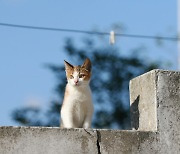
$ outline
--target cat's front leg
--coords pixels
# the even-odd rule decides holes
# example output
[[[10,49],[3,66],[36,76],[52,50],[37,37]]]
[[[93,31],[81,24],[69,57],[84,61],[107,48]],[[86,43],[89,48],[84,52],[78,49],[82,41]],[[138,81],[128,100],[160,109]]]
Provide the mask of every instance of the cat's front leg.
[[[87,129],[85,128],[91,128],[91,123],[87,122],[84,122],[83,127],[83,128]]]
[[[84,119],[83,128],[87,129],[85,128],[91,128],[91,119],[92,121],[91,116],[87,116],[85,120]]]
[[[61,110],[61,119],[62,127],[65,128],[75,128],[75,125],[73,121],[73,117],[72,108],[70,107],[66,104],[66,106],[63,106]]]
[[[73,122],[73,119],[71,117],[67,117],[67,116],[61,119],[62,124],[63,122],[62,128],[75,128],[75,126]]]

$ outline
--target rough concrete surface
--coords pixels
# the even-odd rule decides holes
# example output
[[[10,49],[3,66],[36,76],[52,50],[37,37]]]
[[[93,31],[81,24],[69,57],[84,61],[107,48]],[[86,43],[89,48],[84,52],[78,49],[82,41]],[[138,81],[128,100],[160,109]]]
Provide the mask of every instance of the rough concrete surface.
[[[140,131],[124,130],[98,130],[100,133],[99,141],[100,145],[100,150],[102,154],[147,154],[152,153],[150,154],[157,153],[158,149],[156,145],[157,145],[158,140],[157,139],[157,132]]]
[[[131,117],[131,121],[132,127],[136,129],[136,130],[151,131],[156,131],[157,129],[157,110],[156,89],[156,75],[155,71],[152,71],[137,77],[130,81],[130,103]]]
[[[146,153],[146,151],[153,153],[158,149],[153,148],[156,142],[156,132],[143,132],[127,130],[126,131],[116,130],[97,130],[87,129],[89,130],[81,129],[66,129],[42,127],[0,127],[0,154],[42,154],[46,153],[47,154],[133,154]]]
[[[95,131],[91,130],[86,131],[83,129],[64,129],[48,127],[0,127],[0,154],[77,154],[94,154],[98,153],[97,144],[97,136]]]
[[[157,70],[153,70],[130,81],[131,122],[134,130],[116,130],[94,129],[64,129],[48,127],[0,127],[0,154],[73,154],[180,154],[180,72]]]
[[[176,153],[179,154],[180,152],[180,72],[166,71],[158,71],[157,74],[157,107],[158,131],[160,134],[160,139],[161,145],[162,145],[160,149],[161,153],[166,153],[164,152],[170,151],[174,154]]]
[[[161,154],[167,153],[180,154],[180,72],[160,70],[153,70],[130,81],[130,95],[131,111],[132,119],[131,124],[132,122],[132,127],[137,127],[138,130],[142,130],[157,131],[159,135],[157,136],[158,144],[158,153],[163,153]],[[138,112],[139,118],[133,115]],[[131,107],[135,102],[136,107]]]

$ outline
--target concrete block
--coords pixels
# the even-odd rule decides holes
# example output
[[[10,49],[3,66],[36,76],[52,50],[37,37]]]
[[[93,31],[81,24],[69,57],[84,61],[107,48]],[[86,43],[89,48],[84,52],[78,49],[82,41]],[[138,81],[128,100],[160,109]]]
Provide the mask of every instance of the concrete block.
[[[157,129],[157,109],[156,90],[156,71],[152,71],[135,78],[130,81],[130,102],[131,120],[131,124],[133,129],[145,131],[156,131]]]
[[[145,132],[126,130],[127,131],[117,130],[106,130],[98,129],[100,130],[93,129],[95,130],[89,129],[88,130],[82,129],[64,129],[48,127],[0,127],[0,154],[61,154],[112,154],[144,154],[149,152],[156,153],[157,151],[156,144],[157,146],[156,132]]]
[[[157,131],[159,135],[158,134],[159,146],[159,153],[180,153],[180,72],[171,71],[157,70],[153,70],[130,81],[130,98],[132,121],[132,127],[138,130],[147,131]]]
[[[158,71],[157,74],[157,92],[156,90],[157,96],[157,119],[158,119],[157,123],[158,127],[158,131],[160,135],[160,141],[162,145],[160,151],[164,152],[169,151],[179,154],[180,152],[180,72],[166,71]]]
[[[96,132],[92,130],[76,129],[65,129],[46,127],[0,127],[0,154],[96,154],[98,153],[97,144],[97,139]]]
[[[151,132],[145,131],[147,132],[141,131],[121,130],[98,130],[99,134],[99,139],[100,150],[101,154],[142,154],[157,153],[158,151],[158,147],[157,132]]]

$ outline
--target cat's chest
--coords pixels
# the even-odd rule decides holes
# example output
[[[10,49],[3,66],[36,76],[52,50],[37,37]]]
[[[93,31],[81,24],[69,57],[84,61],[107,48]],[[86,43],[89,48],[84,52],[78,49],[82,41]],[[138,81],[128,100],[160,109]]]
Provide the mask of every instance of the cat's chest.
[[[78,91],[74,91],[70,93],[71,100],[72,99],[76,101],[79,101],[80,102],[89,100],[91,97],[91,92],[89,90],[85,89],[86,90]]]
[[[91,93],[90,88],[86,87],[87,88],[77,89],[70,89],[69,92],[69,99],[68,97],[69,100],[74,102],[75,103],[80,103],[87,102],[91,101]]]

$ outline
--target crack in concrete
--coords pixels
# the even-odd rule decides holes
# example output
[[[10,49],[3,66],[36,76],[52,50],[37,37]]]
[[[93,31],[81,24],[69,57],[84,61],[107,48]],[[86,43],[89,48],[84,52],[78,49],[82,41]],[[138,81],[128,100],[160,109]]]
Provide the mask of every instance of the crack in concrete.
[[[96,129],[97,137],[97,145],[96,143],[97,146],[98,154],[101,154],[101,149],[100,145],[101,139],[101,135],[99,131],[97,130]]]
[[[84,129],[85,132],[91,136],[93,136],[88,130]]]
[[[99,131],[97,130],[95,130],[96,134],[96,140],[97,138],[96,143],[98,154],[101,154],[101,149],[100,145],[101,139],[101,135]],[[93,136],[95,136],[91,134],[88,130],[84,129],[84,130],[88,135]]]

